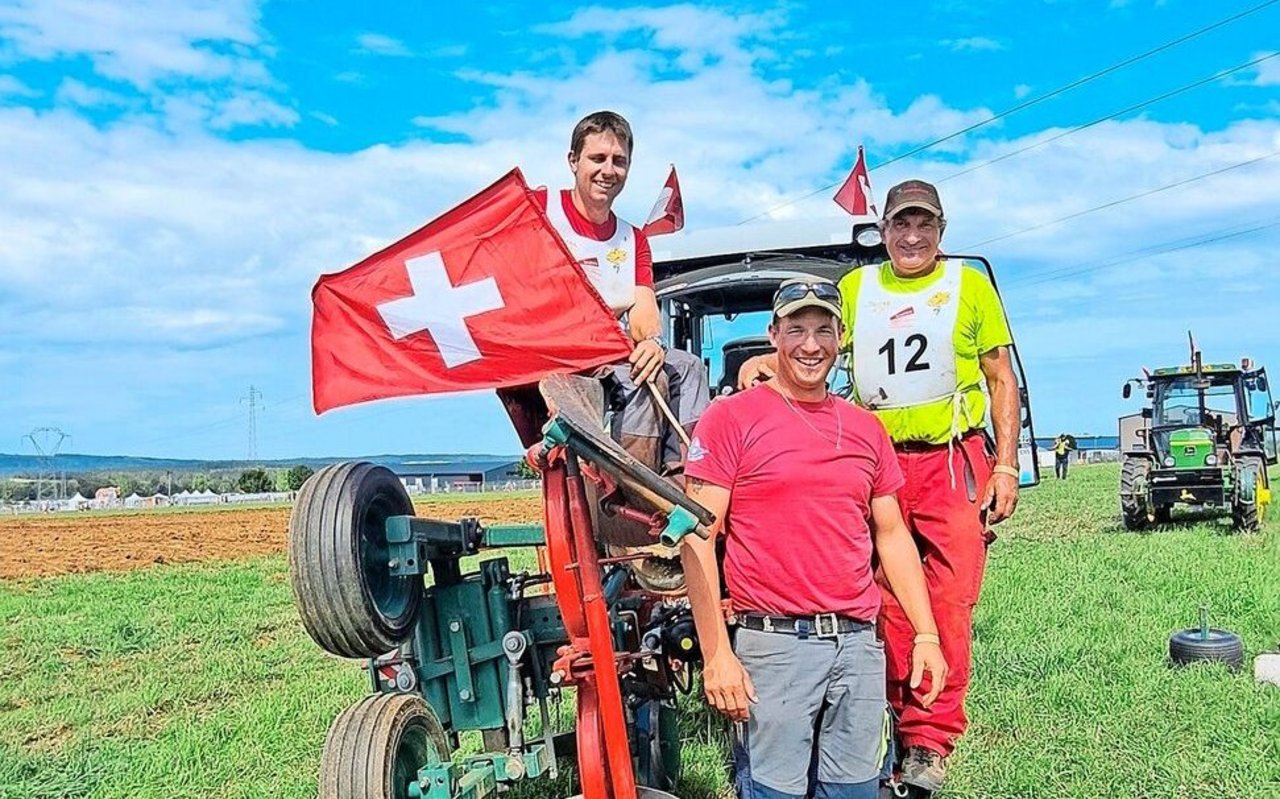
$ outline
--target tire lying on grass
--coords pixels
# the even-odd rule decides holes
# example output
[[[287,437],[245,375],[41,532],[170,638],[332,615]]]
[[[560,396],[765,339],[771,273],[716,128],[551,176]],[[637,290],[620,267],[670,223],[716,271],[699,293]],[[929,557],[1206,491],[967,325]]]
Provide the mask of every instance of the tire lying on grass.
[[[413,506],[400,480],[388,469],[368,463],[340,463],[323,468],[306,481],[299,493],[290,518],[288,547],[291,582],[296,605],[307,632],[318,645],[334,655],[352,658],[373,658],[398,647],[410,635],[418,613],[422,590],[421,576],[393,576],[388,568],[389,555],[385,521],[392,516],[413,514]]]
[[[1207,638],[1202,638],[1202,631],[1198,627],[1178,631],[1172,634],[1169,640],[1169,657],[1171,665],[1186,665],[1199,662],[1220,662],[1233,670],[1239,670],[1243,664],[1244,657],[1242,640],[1239,635],[1227,630],[1212,628],[1208,630]]]
[[[446,736],[438,717],[420,694],[396,694],[369,695],[343,711],[330,726],[322,752],[318,791],[319,799],[403,799],[409,796],[408,788],[422,766],[448,762],[451,754]]]

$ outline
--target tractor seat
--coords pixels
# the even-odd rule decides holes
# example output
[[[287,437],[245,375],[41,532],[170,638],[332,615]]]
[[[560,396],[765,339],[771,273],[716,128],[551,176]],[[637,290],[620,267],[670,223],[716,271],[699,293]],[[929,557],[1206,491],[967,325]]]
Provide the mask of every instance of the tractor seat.
[[[717,394],[724,395],[734,393],[737,389],[739,370],[749,358],[775,352],[774,348],[767,336],[750,336],[729,341],[723,346],[724,372],[717,386]]]

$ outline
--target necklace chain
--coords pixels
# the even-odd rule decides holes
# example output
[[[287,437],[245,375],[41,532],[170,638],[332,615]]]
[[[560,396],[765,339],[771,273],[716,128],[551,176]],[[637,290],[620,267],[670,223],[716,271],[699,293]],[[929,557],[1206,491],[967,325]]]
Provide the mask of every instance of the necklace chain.
[[[840,451],[842,439],[842,416],[831,395],[827,394],[827,404],[832,410],[836,419],[836,433],[834,441],[820,431],[795,405],[785,392],[778,391],[780,396],[795,415],[820,438],[834,445],[835,450]]]

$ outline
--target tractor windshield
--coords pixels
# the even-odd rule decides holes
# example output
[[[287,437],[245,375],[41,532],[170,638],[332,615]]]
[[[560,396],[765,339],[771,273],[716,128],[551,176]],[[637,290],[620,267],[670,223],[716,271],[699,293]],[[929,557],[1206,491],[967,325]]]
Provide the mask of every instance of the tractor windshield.
[[[1156,390],[1153,427],[1173,427],[1204,426],[1214,428],[1237,423],[1237,398],[1234,378],[1216,379],[1208,376],[1202,381],[1192,375],[1157,384]]]

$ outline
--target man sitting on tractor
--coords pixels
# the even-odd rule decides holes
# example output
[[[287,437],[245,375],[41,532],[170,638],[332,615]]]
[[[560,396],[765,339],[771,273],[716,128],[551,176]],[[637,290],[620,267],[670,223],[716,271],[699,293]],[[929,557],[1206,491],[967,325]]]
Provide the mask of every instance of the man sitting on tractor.
[[[700,358],[682,350],[667,350],[661,336],[661,320],[654,291],[652,255],[645,233],[612,212],[612,204],[624,188],[630,166],[634,140],[629,123],[615,112],[601,111],[586,116],[573,129],[568,157],[569,167],[574,176],[574,186],[552,195],[545,188],[538,192],[548,218],[603,300],[616,314],[635,343],[629,363],[612,369],[626,401],[614,425],[614,433],[625,449],[644,464],[661,473],[678,472],[684,457],[678,433],[662,418],[653,397],[642,391],[645,382],[654,381],[665,394],[681,426],[689,432],[709,403],[708,377]]]
[[[947,668],[941,651],[920,560],[893,493],[903,486],[903,476],[884,426],[870,413],[828,393],[827,382],[842,334],[840,294],[833,283],[815,278],[784,282],[775,294],[769,335],[779,354],[775,380],[714,402],[696,428],[685,469],[687,494],[717,517],[709,540],[685,537],[681,556],[704,661],[703,680],[707,701],[739,725],[735,749],[739,795],[745,799],[781,799],[809,795],[845,799],[876,797],[889,748],[884,649],[874,630],[881,595],[872,575],[873,550],[914,630],[911,687],[920,687],[926,670],[932,679],[920,701],[927,707],[944,688]],[[715,538],[725,535],[724,574],[738,628],[731,648],[721,604]]]

